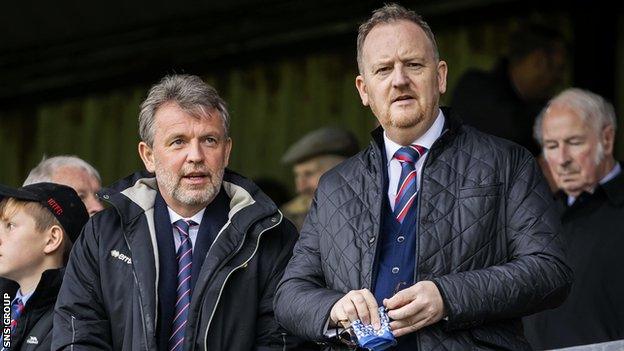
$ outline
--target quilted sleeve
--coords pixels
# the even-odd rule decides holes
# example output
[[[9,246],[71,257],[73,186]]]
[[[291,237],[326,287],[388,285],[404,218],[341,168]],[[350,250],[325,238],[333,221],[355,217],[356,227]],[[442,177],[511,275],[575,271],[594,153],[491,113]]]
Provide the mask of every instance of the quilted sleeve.
[[[505,222],[507,231],[508,260],[503,264],[482,269],[451,274],[433,279],[443,298],[448,317],[445,327],[450,330],[474,327],[483,323],[504,319],[521,317],[548,308],[553,308],[562,303],[569,292],[572,282],[572,271],[566,263],[560,235],[560,219],[549,190],[534,159],[527,155],[524,160],[509,177],[511,182],[507,189],[506,198]]]
[[[307,340],[319,341],[324,339],[323,333],[326,321],[328,320],[331,308],[344,294],[327,288],[324,277],[319,250],[319,233],[317,229],[318,221],[317,202],[315,197],[301,232],[300,237],[294,248],[293,256],[287,266],[283,277],[278,286],[274,302],[275,315],[279,323],[292,333]]]

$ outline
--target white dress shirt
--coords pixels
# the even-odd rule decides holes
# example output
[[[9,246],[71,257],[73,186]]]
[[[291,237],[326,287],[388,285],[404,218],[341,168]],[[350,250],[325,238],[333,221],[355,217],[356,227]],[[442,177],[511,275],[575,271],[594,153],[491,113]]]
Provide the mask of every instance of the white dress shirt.
[[[388,138],[385,131],[383,134],[386,156],[388,161],[387,166],[389,184],[388,189],[388,197],[391,208],[394,210],[396,193],[401,173],[401,165],[399,161],[393,158],[395,152],[403,146],[396,143]],[[444,125],[445,117],[440,109],[438,115],[430,128],[420,137],[411,143],[423,146],[428,150],[421,156],[415,165],[417,172],[416,182],[417,190],[418,191],[420,185],[421,171],[424,164],[430,148],[442,133]]]
[[[201,210],[190,218],[186,218],[181,216],[167,206],[168,211],[170,220],[172,224],[172,231],[174,239],[175,248],[175,252],[177,252],[181,244],[180,235],[178,231],[173,224],[180,219],[190,220],[196,223],[198,225],[191,226],[189,230],[189,235],[192,245],[192,250],[194,251],[196,239],[203,215],[205,211],[205,208]]]

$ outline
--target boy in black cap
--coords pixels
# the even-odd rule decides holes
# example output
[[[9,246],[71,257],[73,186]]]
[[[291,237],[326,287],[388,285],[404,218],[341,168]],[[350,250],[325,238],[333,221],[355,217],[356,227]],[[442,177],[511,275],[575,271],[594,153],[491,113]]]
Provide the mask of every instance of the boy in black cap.
[[[36,183],[17,189],[7,187],[0,185],[0,277],[11,279],[20,285],[11,302],[11,313],[10,324],[6,324],[7,318],[3,318],[1,350],[50,350],[54,306],[61,283],[64,269],[73,243],[78,236],[89,217],[83,202],[72,188],[62,185],[50,183]],[[2,292],[3,299],[7,301],[10,292]]]

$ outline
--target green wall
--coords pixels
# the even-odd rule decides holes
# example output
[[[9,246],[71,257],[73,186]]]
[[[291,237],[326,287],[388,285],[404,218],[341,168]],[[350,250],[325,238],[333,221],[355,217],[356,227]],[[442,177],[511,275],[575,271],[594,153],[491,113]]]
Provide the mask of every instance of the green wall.
[[[231,131],[234,143],[230,167],[250,177],[272,176],[293,187],[289,168],[279,163],[279,159],[288,146],[308,131],[326,125],[341,126],[352,130],[358,137],[363,148],[368,141],[368,133],[374,126],[375,120],[369,110],[361,105],[354,83],[356,72],[355,53],[350,50],[329,52],[320,52],[303,56],[292,53],[287,57],[270,62],[252,62],[243,66],[216,70],[207,69],[206,80],[215,86],[228,103],[232,118]],[[125,87],[98,94],[87,93],[75,98],[54,100],[49,102],[0,111],[0,183],[20,185],[28,171],[45,155],[74,154],[89,161],[101,172],[105,185],[142,167],[136,151],[138,106],[149,88],[147,84],[143,86]],[[470,67],[490,68],[506,50],[506,43],[510,32],[518,25],[517,21],[508,19],[467,26],[450,26],[442,28],[433,28],[437,35],[441,57],[449,63],[448,89],[443,104],[463,72]],[[571,33],[569,20],[564,15],[550,15],[546,20],[557,25],[566,33]],[[620,70],[617,81],[622,82],[624,73]],[[619,100],[624,100],[620,87]],[[619,155],[624,154],[620,144]]]

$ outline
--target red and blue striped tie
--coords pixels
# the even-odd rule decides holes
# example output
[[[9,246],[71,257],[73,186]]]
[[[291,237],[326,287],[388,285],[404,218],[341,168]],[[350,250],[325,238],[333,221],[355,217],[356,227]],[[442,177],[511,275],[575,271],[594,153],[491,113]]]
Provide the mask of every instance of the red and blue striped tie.
[[[183,345],[185,333],[185,328],[187,323],[189,306],[191,299],[191,283],[192,261],[192,243],[189,236],[189,228],[197,224],[192,221],[181,220],[175,221],[174,226],[177,230],[180,236],[181,243],[177,252],[178,270],[177,281],[178,279],[177,294],[177,298],[175,306],[175,311],[172,329],[172,333],[169,340],[169,350],[174,351],[183,350]]]
[[[16,298],[11,305],[11,312],[10,331],[11,335],[15,337],[16,326],[17,328],[17,323],[23,311],[25,306],[20,298]],[[0,351],[7,351],[11,349],[10,345],[0,348]],[[17,342],[17,340],[14,341]]]
[[[425,147],[416,144],[408,146],[402,147],[394,153],[394,159],[396,159],[400,162],[402,169],[395,199],[394,215],[401,224],[415,199],[417,191],[417,172],[415,168],[415,164],[418,160],[427,150]]]
[[[10,322],[11,330],[11,334],[14,334],[15,330],[17,326],[17,322],[23,311],[25,306],[20,298],[16,298],[11,307],[11,324]]]

